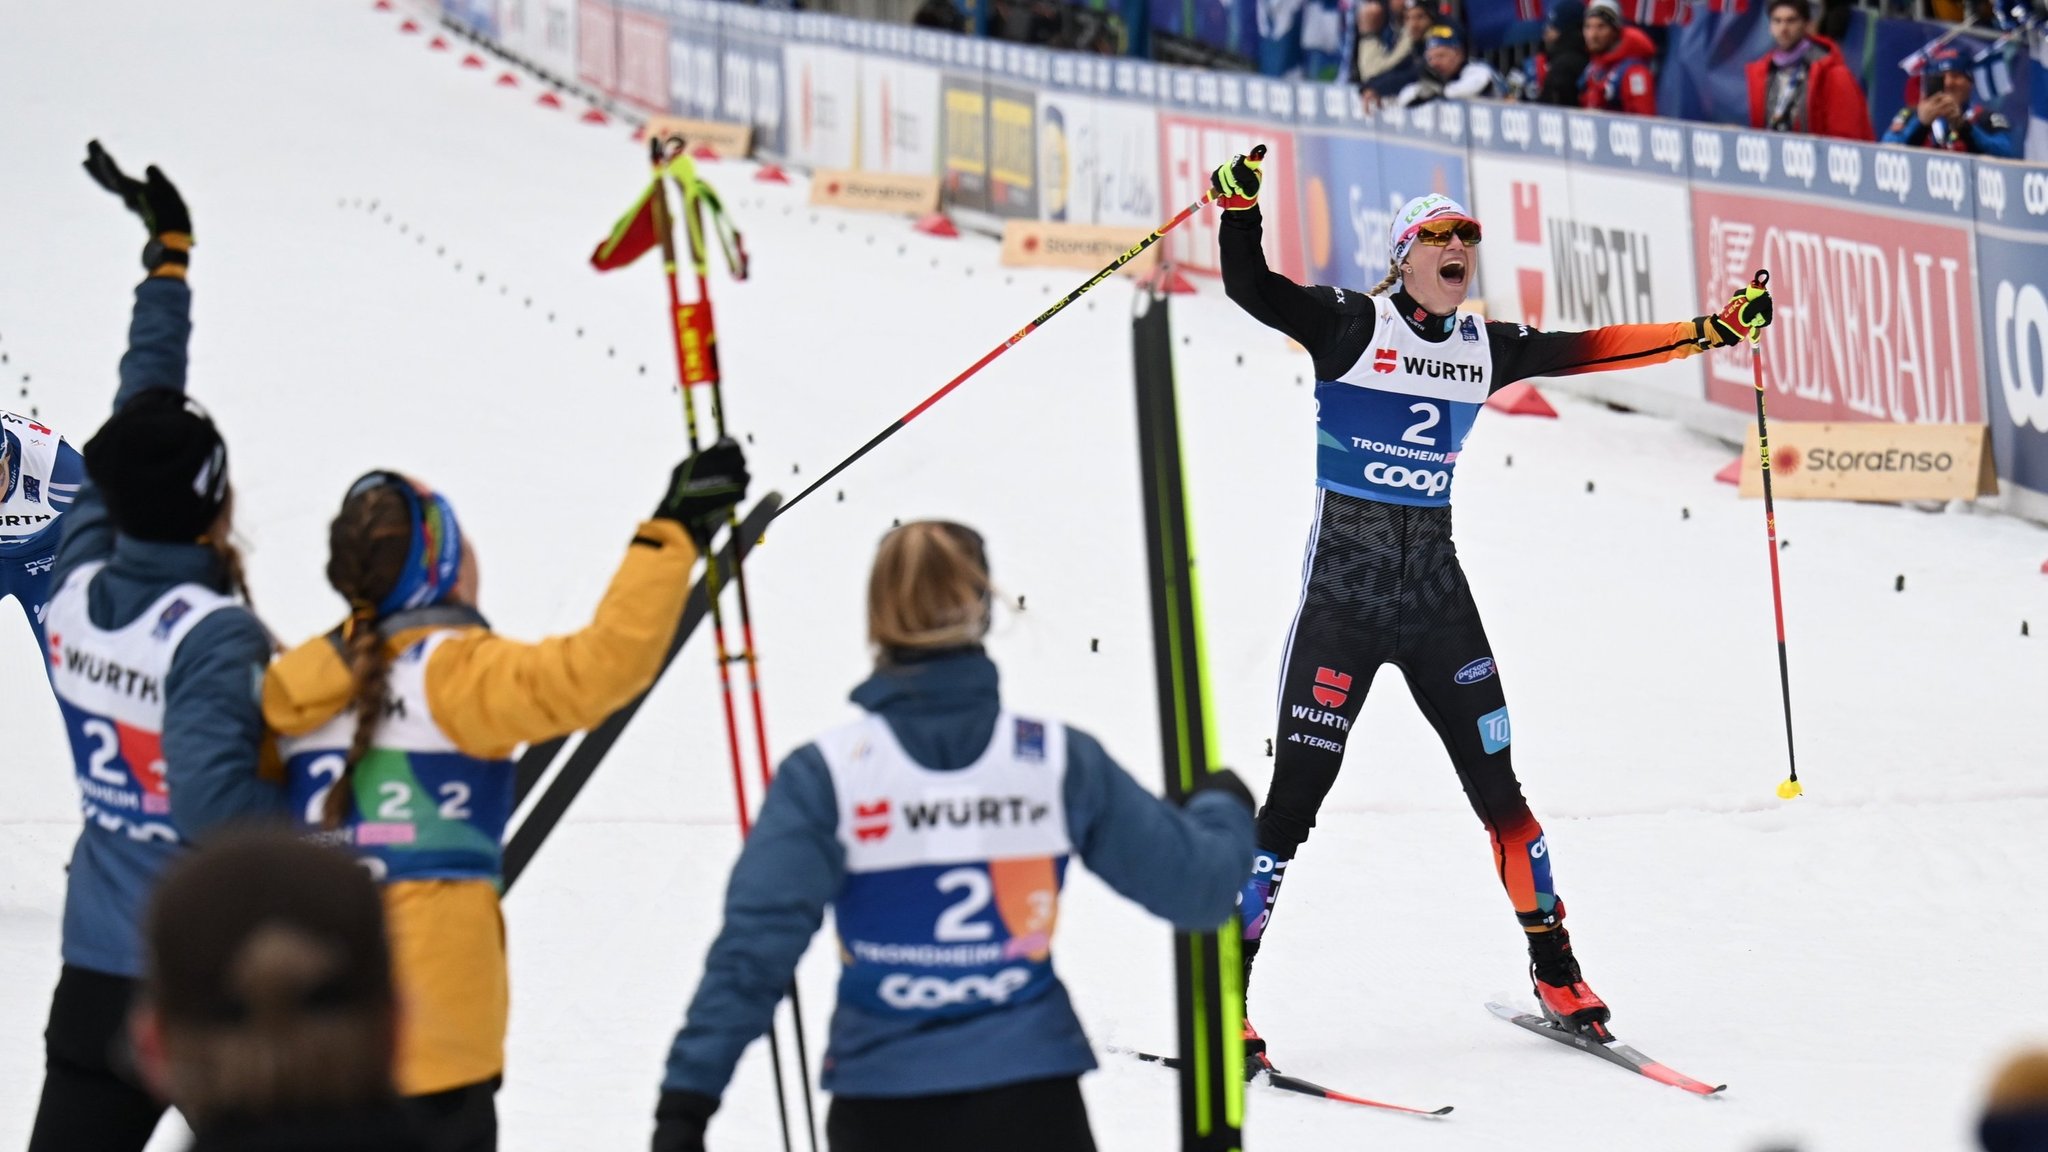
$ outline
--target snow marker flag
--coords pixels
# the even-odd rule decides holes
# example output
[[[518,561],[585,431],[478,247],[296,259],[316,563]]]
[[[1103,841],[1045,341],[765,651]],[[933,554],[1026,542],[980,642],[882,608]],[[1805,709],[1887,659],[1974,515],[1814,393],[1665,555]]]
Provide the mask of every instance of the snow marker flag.
[[[598,271],[609,271],[628,266],[661,243],[657,227],[654,197],[660,189],[659,181],[653,181],[628,211],[615,225],[609,236],[597,246],[591,257],[591,263]]]

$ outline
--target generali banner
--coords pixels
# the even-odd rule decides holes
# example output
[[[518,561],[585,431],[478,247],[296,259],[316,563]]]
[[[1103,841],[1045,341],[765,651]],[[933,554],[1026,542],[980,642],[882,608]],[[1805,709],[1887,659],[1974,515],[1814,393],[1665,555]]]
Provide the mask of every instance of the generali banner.
[[[921,215],[937,211],[939,200],[939,180],[935,177],[838,169],[817,171],[812,175],[809,203],[814,206],[829,206],[888,213]]]
[[[1151,233],[1145,228],[1109,227],[1011,219],[1005,223],[1002,245],[1002,262],[1009,266],[1065,267],[1099,270],[1137,245]],[[1119,270],[1134,277],[1148,274],[1157,267],[1158,248],[1155,244]]]
[[[1778,423],[1771,424],[1772,489],[1774,497],[1894,502],[1922,500],[1968,500],[1998,493],[1987,428],[1978,424]],[[1756,430],[1752,428],[1740,478],[1740,494],[1754,498],[1763,495],[1761,457]]]

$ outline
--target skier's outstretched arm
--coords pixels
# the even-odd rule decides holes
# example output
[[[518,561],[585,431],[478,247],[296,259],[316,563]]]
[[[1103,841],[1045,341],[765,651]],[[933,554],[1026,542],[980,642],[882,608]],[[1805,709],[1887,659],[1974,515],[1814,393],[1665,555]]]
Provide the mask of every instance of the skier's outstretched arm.
[[[1550,332],[1502,321],[1488,321],[1487,328],[1495,368],[1492,392],[1527,377],[1563,376],[1642,367],[1682,359],[1710,349],[1729,347],[1744,341],[1747,328],[1768,325],[1771,317],[1770,296],[1762,290],[1743,290],[1720,313],[1673,323],[1614,325],[1578,332]]]
[[[1324,372],[1324,361],[1348,347],[1353,358],[1370,340],[1375,313],[1363,304],[1362,295],[1326,286],[1305,287],[1268,268],[1262,248],[1263,228],[1257,197],[1261,179],[1258,163],[1239,157],[1212,173],[1212,193],[1223,210],[1218,232],[1221,268],[1227,295],[1255,319],[1301,343],[1317,361],[1318,375],[1336,375],[1351,367],[1349,362],[1334,365],[1335,372]]]
[[[1212,930],[1229,916],[1250,870],[1255,847],[1251,797],[1234,775],[1223,771],[1178,809],[1142,788],[1102,748],[1092,735],[1068,728],[1068,762],[1064,793],[1071,839],[1086,866],[1117,891],[1183,930]]]

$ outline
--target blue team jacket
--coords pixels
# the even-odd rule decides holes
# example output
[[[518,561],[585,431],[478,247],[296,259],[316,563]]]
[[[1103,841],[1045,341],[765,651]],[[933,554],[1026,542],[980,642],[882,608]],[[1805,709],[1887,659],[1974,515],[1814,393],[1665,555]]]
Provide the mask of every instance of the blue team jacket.
[[[241,818],[283,814],[282,787],[258,778],[259,755],[266,733],[257,693],[273,648],[269,633],[247,608],[233,606],[218,611],[195,627],[178,649],[165,683],[166,717],[162,743],[172,820],[187,844],[202,840],[221,824]],[[71,860],[63,926],[64,963],[116,976],[139,977],[143,966],[139,937],[142,917],[153,883],[183,848],[157,842],[141,843],[86,823]],[[193,581],[226,592],[228,579],[218,556],[205,545],[140,541],[120,535],[112,527],[103,498],[87,478],[74,505],[61,519],[62,536],[51,578],[52,591],[83,562],[108,561],[88,589],[88,612],[96,626],[125,627],[173,586]],[[136,393],[153,388],[185,389],[191,294],[183,280],[150,277],[137,287],[128,350],[121,361],[116,410]]]
[[[720,1097],[744,1048],[766,1031],[799,959],[845,880],[836,795],[824,759],[808,744],[784,760],[732,874],[726,898],[725,922],[707,957],[704,974],[670,1054],[663,1088]],[[1177,811],[1142,788],[1090,736],[1069,727],[1064,799],[1072,844],[1086,866],[1122,894],[1185,930],[1211,929],[1229,917],[1255,851],[1252,815],[1231,798],[1204,792]],[[1089,1071],[1096,1064],[1063,985],[1026,1002],[939,1026],[835,1010],[823,1077],[824,1089],[854,1097],[904,1097],[962,1092]],[[851,693],[855,704],[884,718],[908,755],[925,767],[951,772],[968,766],[987,749],[1000,708],[997,668],[978,647],[882,669]]]

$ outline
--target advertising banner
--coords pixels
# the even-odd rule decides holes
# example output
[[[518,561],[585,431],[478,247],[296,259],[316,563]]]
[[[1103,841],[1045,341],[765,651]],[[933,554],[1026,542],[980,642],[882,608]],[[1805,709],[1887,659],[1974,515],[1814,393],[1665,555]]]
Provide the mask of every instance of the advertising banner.
[[[670,111],[670,84],[669,80],[670,36],[667,18],[628,10],[617,14],[617,95],[628,102],[650,111],[665,112]]]
[[[1784,198],[1695,188],[1692,195],[1695,256],[1702,301],[1724,301],[1760,268],[1770,270],[1776,317],[1763,346],[1770,410],[1790,420],[1916,423],[1978,423],[1985,418],[1977,344],[1977,301],[1970,260],[1969,230],[1815,201],[1788,212]],[[1752,367],[1745,349],[1708,353],[1707,398],[1718,404],[1745,410],[1753,405]]]
[[[979,78],[948,72],[941,79],[941,141],[943,160],[941,176],[945,201],[960,208],[985,212],[989,209],[989,182],[987,112],[987,85]]]
[[[722,24],[720,39],[720,103],[716,119],[754,125],[754,154],[780,160],[786,156],[783,49],[794,14],[731,5],[720,5]]]
[[[676,11],[669,24],[669,105],[672,111],[685,118],[704,121],[716,120],[720,114],[720,36],[715,7],[709,0],[679,0]]]
[[[855,167],[858,158],[856,149],[859,117],[860,57],[843,49],[812,44],[791,43],[784,47],[783,70],[788,126],[783,149],[791,162],[814,168],[842,169]]]
[[[1149,229],[1163,220],[1158,173],[1158,115],[1151,105],[1049,90],[1039,94],[1037,104],[1039,217],[1049,221]]]
[[[866,170],[932,176],[938,172],[941,101],[941,75],[937,68],[905,60],[876,56],[861,59],[860,144],[859,167]]]
[[[1098,271],[1133,248],[1150,235],[1147,227],[1105,227],[1051,222],[1012,220],[1005,223],[1002,239],[1002,262],[1007,266],[1064,267]],[[1156,244],[1122,266],[1120,274],[1141,277],[1151,274],[1158,264]]]
[[[648,135],[660,138],[680,138],[690,150],[706,145],[723,158],[745,158],[751,151],[753,130],[750,125],[720,121],[711,121],[672,116],[658,115],[649,118],[645,125]]]
[[[580,0],[578,10],[578,63],[575,75],[580,82],[607,93],[616,93],[617,84],[616,28],[617,14],[614,5],[607,0]]]
[[[1436,191],[1471,206],[1466,159],[1462,150],[1436,147],[1375,135],[1303,132],[1297,136],[1299,189],[1308,278],[1315,282],[1367,290],[1379,283],[1388,271],[1390,255],[1389,226],[1400,207],[1413,197]]]
[[[441,10],[444,17],[473,34],[487,39],[498,40],[502,35],[497,0],[442,0]]]
[[[1988,425],[2000,474],[2008,481],[2048,497],[2048,173],[2019,165],[1985,162],[1978,165],[1979,214],[1977,252],[1988,380]]]
[[[823,169],[813,172],[808,203],[814,206],[830,206],[899,214],[923,215],[937,210],[939,202],[939,183],[934,177],[848,170]]]
[[[538,16],[540,5],[539,0],[496,0],[495,20],[497,27],[496,36],[488,37],[515,58],[534,60],[536,55],[533,42],[537,37],[540,22]]]
[[[1969,500],[1998,493],[1986,428],[1978,424],[1771,423],[1772,486],[1774,498],[1884,501]],[[1763,494],[1760,440],[1753,427],[1742,460],[1739,490],[1744,497],[1760,498]]]
[[[1208,119],[1197,116],[1163,111],[1159,114],[1160,156],[1165,214],[1170,214],[1201,198],[1207,192],[1211,173],[1217,164],[1262,143],[1268,146],[1265,170],[1278,174],[1297,171],[1293,132],[1268,125]],[[1298,189],[1276,186],[1276,196],[1261,201],[1263,245],[1269,267],[1299,282],[1305,277],[1298,219]],[[1167,248],[1166,259],[1185,269],[1214,273],[1219,271],[1217,233],[1221,211],[1213,206],[1195,214],[1161,241]]]
[[[1030,89],[992,82],[988,85],[987,136],[989,211],[1000,217],[1034,218],[1038,215],[1037,182],[1038,147],[1036,127],[1036,94]]]
[[[552,75],[567,78],[577,74],[579,63],[578,45],[579,17],[577,0],[521,0],[528,23],[525,44],[528,58]]]

